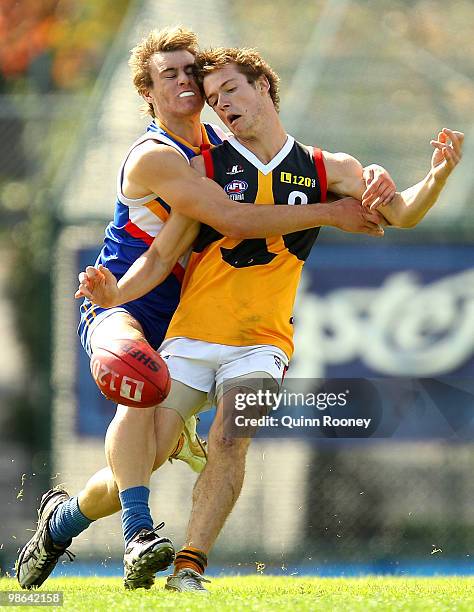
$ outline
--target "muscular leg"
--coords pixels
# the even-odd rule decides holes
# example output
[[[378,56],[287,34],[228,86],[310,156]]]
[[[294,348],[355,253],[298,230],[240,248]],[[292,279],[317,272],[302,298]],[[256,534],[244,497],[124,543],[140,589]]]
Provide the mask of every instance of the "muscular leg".
[[[60,536],[65,540],[76,535],[88,526],[89,522],[117,512],[122,506],[119,496],[119,490],[125,490],[136,487],[147,487],[141,491],[147,490],[153,465],[157,463],[155,450],[158,442],[160,449],[162,445],[166,452],[173,450],[184,425],[179,417],[173,420],[174,415],[170,414],[175,430],[166,427],[166,419],[156,420],[162,427],[167,442],[164,446],[161,439],[155,441],[155,413],[155,409],[140,410],[118,406],[116,415],[109,427],[106,439],[106,451],[110,468],[102,469],[89,479],[86,485],[76,498],[72,498],[71,503],[76,520],[72,522],[70,518],[71,512],[69,507],[61,506],[61,510],[53,527],[56,537]],[[141,327],[135,319],[126,313],[115,313],[101,322],[94,332],[91,339],[92,350],[100,343],[104,343],[113,338],[145,339]],[[160,466],[167,457],[164,457],[159,462]],[[157,437],[161,433],[157,427]]]
[[[118,486],[111,467],[103,468],[92,476],[78,495],[78,501],[80,509],[87,518],[94,520],[108,516],[117,512],[121,509],[119,490],[127,487],[127,483],[133,482],[132,478],[138,473],[129,467],[132,457],[141,457],[143,440],[139,431],[138,440],[138,448],[132,453],[130,449],[127,426],[130,418],[133,427],[135,423],[133,419],[136,413],[142,411],[136,409],[124,410],[125,407],[120,407],[120,413],[113,420],[107,433],[108,454],[111,465],[125,464],[125,468]],[[153,410],[153,426],[149,429],[154,432],[155,439],[154,443],[155,453],[152,459],[152,469],[156,470],[164,463],[175,448],[183,427],[183,420],[175,411],[159,407]],[[115,324],[106,326],[108,318],[99,326],[93,336],[93,346],[110,336],[125,338],[143,339],[143,334],[139,325],[133,318],[126,315],[116,314],[108,319],[121,319]],[[145,471],[141,465],[142,475],[142,482],[149,481],[151,471],[149,466]],[[150,415],[145,415],[146,420]],[[143,425],[139,421],[138,426]]]
[[[156,450],[153,467],[153,472],[166,462],[173,451],[176,447],[179,438],[183,429],[184,422],[182,418],[176,411],[165,408],[158,407],[155,412],[154,426],[156,446]]]
[[[149,486],[149,481],[156,452],[156,446],[154,432],[154,418],[155,408],[137,409],[118,405],[115,417],[111,422],[107,431],[105,446],[107,461],[114,475],[119,491],[137,486]],[[100,323],[91,337],[91,347],[93,353],[96,346],[106,343],[112,338],[121,338],[139,340],[145,340],[141,326],[130,314],[121,312],[113,314]]]
[[[113,514],[121,510],[118,488],[111,469],[107,467],[100,470],[92,476],[78,495],[79,506],[83,514],[91,520],[96,520]],[[171,410],[157,408],[155,412],[155,430],[157,451],[154,461],[153,470],[157,470],[166,461],[176,445],[177,440],[182,430],[183,422],[177,413]]]
[[[78,500],[79,506],[83,514],[91,520],[96,520],[113,514],[120,511],[121,507],[118,493],[118,489],[111,469],[108,467],[102,469],[92,476],[78,495]]]
[[[118,490],[113,479],[118,481],[118,486],[126,488],[133,477],[133,470],[139,463],[140,452],[136,452],[127,456],[133,459],[126,459],[124,448],[140,451],[144,448],[153,454],[143,468],[143,474],[138,468],[138,487],[142,480],[148,484],[155,456],[154,452],[155,446],[153,427],[154,411],[136,416],[137,411],[131,416],[130,441],[127,437],[124,421],[124,410],[119,407],[115,418],[109,428],[107,453],[112,471],[105,469],[100,471],[91,478],[79,495],[58,504],[48,522],[48,527],[54,542],[65,543],[86,529],[92,520],[114,513],[121,507],[117,499]],[[92,353],[98,344],[106,343],[112,338],[145,339],[140,324],[126,312],[111,314],[100,323],[92,333],[91,342]],[[140,446],[136,443],[142,427],[145,433]],[[153,524],[148,509],[147,524]],[[121,477],[116,478],[112,475],[115,470]],[[141,492],[146,494],[147,488],[142,488]],[[146,515],[147,504],[143,506]],[[130,465],[135,459],[135,465]]]
[[[83,514],[91,520],[96,520],[113,514],[121,510],[117,484],[111,469],[107,467],[100,470],[92,476],[78,495],[79,506]],[[154,461],[153,472],[166,462],[175,447],[183,426],[183,421],[175,411],[157,408],[155,414],[156,455]]]
[[[148,485],[152,468],[156,470],[166,461],[176,445],[183,428],[183,420],[173,411],[159,408],[139,409],[118,406],[117,412],[108,429],[106,439],[106,451],[109,467],[101,470],[92,476],[78,496],[79,506],[84,515],[93,521],[113,514],[121,509],[118,491],[140,484]],[[91,339],[92,348],[112,338],[124,338],[145,340],[141,326],[132,316],[125,313],[116,313],[103,321],[94,332]],[[142,437],[144,428],[149,436]],[[144,454],[145,443],[148,448]],[[153,440],[153,430],[156,434]]]
[[[119,405],[107,431],[105,446],[107,461],[116,483],[120,499],[125,542],[128,543],[141,529],[151,529],[153,523],[148,502],[151,472],[166,460],[175,447],[183,427],[183,420],[173,412],[168,411],[163,415],[157,408],[139,409]],[[108,341],[112,338],[145,339],[139,322],[126,313],[117,313],[104,320],[97,328],[91,338],[92,353],[95,347]],[[102,511],[108,511],[116,508],[116,490],[105,484],[110,478],[110,474],[104,472],[90,482],[88,494],[82,495],[82,500],[92,497],[97,497],[96,490],[102,488],[112,493],[110,501],[100,504]],[[161,452],[157,462],[157,447]]]
[[[251,438],[232,438],[226,435],[224,424],[223,398],[218,405],[216,416],[210,431],[208,445],[208,463],[196,482],[193,493],[193,504],[189,523],[187,529],[185,547],[191,547],[200,550],[207,554],[213,545],[240,494],[244,478],[246,456]],[[229,391],[226,395],[225,402],[230,401],[242,389],[236,388]]]
[[[140,409],[117,406],[117,412],[108,429],[106,439],[106,451],[109,467],[98,472],[89,480],[83,490],[78,495],[56,509],[51,533],[56,542],[66,542],[80,533],[93,521],[122,509],[122,517],[125,541],[129,542],[138,531],[151,528],[153,524],[148,503],[150,477],[153,470],[161,466],[175,449],[183,428],[183,420],[176,411],[159,408]],[[91,342],[92,353],[99,344],[105,344],[112,338],[144,339],[141,327],[128,313],[115,313],[101,322],[92,335]]]
[[[151,473],[156,453],[156,444],[154,430],[155,408],[137,409],[119,405],[115,415],[108,428],[105,441],[105,447],[107,462],[113,473],[119,491],[133,487],[142,486],[149,487]]]

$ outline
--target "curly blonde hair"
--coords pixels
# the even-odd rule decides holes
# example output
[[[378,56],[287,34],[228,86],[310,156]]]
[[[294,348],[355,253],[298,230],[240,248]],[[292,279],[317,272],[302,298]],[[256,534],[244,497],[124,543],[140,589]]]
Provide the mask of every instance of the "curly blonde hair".
[[[197,35],[192,31],[182,26],[168,27],[161,30],[153,30],[139,43],[132,49],[129,61],[129,65],[131,69],[133,82],[136,89],[140,95],[146,94],[153,86],[153,82],[150,71],[150,59],[155,53],[164,52],[169,52],[182,50],[189,51],[192,55],[196,56],[198,52],[198,44]],[[146,107],[148,115],[155,116],[153,105],[149,102]]]

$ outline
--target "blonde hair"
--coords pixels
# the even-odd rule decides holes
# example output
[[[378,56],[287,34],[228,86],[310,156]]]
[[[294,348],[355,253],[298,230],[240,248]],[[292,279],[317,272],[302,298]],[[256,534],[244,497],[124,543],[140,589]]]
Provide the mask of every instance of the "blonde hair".
[[[139,43],[132,49],[129,61],[129,65],[131,69],[133,82],[136,89],[140,95],[146,94],[153,86],[153,82],[150,70],[150,59],[155,53],[185,50],[196,56],[198,52],[198,44],[197,35],[187,28],[180,26],[168,27],[161,30],[153,30]],[[155,115],[152,103],[147,103],[146,110],[153,118]]]
[[[279,111],[279,83],[280,79],[276,72],[265,62],[257,50],[250,48],[228,48],[220,47],[199,52],[196,58],[198,69],[198,76],[201,83],[206,75],[231,63],[234,63],[239,71],[246,76],[249,82],[253,83],[261,76],[265,76],[269,82],[270,88],[269,93],[276,110]]]

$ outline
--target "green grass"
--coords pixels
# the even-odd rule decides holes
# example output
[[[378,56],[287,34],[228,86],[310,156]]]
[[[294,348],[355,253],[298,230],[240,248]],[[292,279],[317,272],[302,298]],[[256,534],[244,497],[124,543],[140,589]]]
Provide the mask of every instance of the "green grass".
[[[135,592],[124,591],[121,580],[117,578],[61,578],[48,580],[41,590],[50,591],[58,590],[64,593],[64,610],[93,612],[123,610],[177,610],[181,612],[205,611],[210,610],[230,612],[247,610],[260,612],[279,611],[329,611],[334,612],[382,610],[393,611],[470,611],[474,610],[474,578],[431,578],[367,577],[359,578],[310,578],[258,576],[249,577],[214,578],[209,588],[213,593],[208,597],[192,594],[186,595],[164,591],[164,579],[158,578],[154,588],[149,591],[140,590]],[[14,579],[1,578],[0,591],[20,589]],[[30,606],[21,606],[21,610],[39,609]]]

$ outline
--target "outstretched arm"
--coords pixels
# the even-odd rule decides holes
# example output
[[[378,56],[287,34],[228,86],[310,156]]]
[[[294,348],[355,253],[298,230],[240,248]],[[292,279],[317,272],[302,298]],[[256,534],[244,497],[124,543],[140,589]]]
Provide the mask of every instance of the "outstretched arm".
[[[120,305],[138,298],[152,290],[156,286],[160,284],[168,277],[180,256],[188,250],[196,237],[199,230],[199,223],[177,213],[172,213],[170,217],[147,251],[133,263],[126,273],[118,282],[115,276],[108,269],[101,265],[97,267],[88,266],[85,271],[79,274],[79,287],[75,294],[76,298],[86,297],[100,306],[108,308]]]
[[[170,204],[175,211],[212,226],[225,236],[238,239],[271,237],[324,225],[333,226],[346,231],[379,235],[383,233],[373,219],[382,219],[372,211],[357,209],[352,199],[341,200],[338,205],[323,203],[316,206],[246,206],[243,213],[242,204],[231,201],[220,186],[201,175],[187,164],[180,154],[170,147],[147,142],[140,146],[140,154],[135,155],[128,164],[128,178],[133,184],[145,189],[145,193],[159,193],[162,198]]]
[[[370,209],[378,209],[389,221],[393,219],[398,221],[397,225],[404,227],[412,227],[418,224],[436,202],[448,178],[461,159],[464,136],[463,132],[453,131],[447,128],[438,133],[438,139],[430,141],[434,149],[431,161],[431,168],[422,181],[398,194],[393,198],[389,205],[385,205],[381,202],[372,202]]]
[[[362,166],[354,157],[341,153],[333,154],[324,152],[328,182],[328,189],[338,194],[350,195],[363,200],[363,205],[372,210],[378,209],[388,223],[396,227],[409,228],[417,224],[426,214],[436,201],[448,177],[461,158],[464,134],[446,129],[439,133],[437,141],[430,141],[436,150],[433,155],[430,170],[423,180],[400,193],[396,193],[387,204],[384,197],[374,197],[374,193],[365,187]]]

